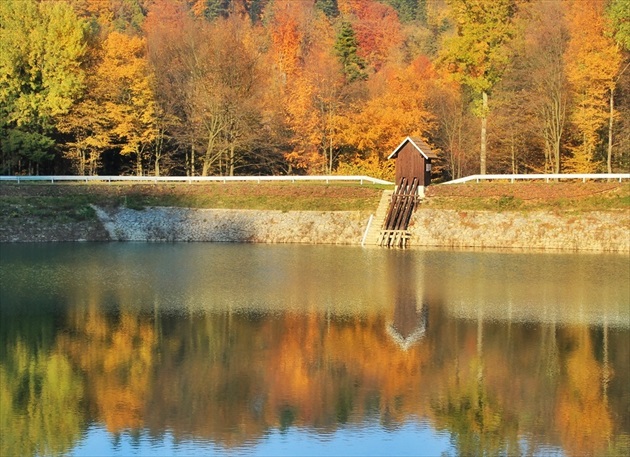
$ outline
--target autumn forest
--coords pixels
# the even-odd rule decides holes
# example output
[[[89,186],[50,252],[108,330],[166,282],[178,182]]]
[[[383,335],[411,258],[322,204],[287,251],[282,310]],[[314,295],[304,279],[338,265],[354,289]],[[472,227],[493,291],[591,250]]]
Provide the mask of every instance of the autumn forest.
[[[444,180],[479,173],[627,172],[630,160],[630,1],[620,0],[2,0],[0,12],[0,174],[165,175],[365,174],[391,179],[392,165],[385,158],[408,135],[422,136],[439,155],[434,178]]]

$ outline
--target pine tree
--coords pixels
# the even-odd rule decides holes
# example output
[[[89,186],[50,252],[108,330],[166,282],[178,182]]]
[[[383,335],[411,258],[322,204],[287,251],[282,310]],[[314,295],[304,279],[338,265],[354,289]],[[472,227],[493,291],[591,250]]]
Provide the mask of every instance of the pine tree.
[[[339,10],[337,0],[316,0],[315,7],[320,10],[329,18],[334,18],[339,16]]]
[[[354,30],[349,22],[344,21],[341,26],[335,45],[335,49],[341,63],[348,82],[368,79],[365,70],[366,65],[364,60],[357,55],[358,45]]]

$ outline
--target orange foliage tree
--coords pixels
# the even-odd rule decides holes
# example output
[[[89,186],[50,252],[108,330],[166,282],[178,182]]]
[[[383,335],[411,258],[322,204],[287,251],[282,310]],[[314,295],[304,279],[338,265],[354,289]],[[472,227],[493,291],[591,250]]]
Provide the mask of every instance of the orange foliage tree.
[[[435,75],[432,65],[426,58],[420,57],[406,67],[390,66],[374,77],[370,83],[371,95],[365,102],[355,103],[355,112],[339,117],[341,142],[357,152],[360,158],[366,160],[366,165],[375,159],[381,163],[407,135],[417,135],[427,138],[435,126],[435,116],[430,112],[428,104],[431,82]]]
[[[273,44],[281,79],[280,96],[283,101],[286,123],[292,134],[291,149],[285,156],[291,167],[305,170],[310,173],[331,172],[335,145],[335,115],[339,112],[344,95],[343,87],[344,83],[343,76],[339,62],[333,54],[334,31],[323,13],[315,14],[312,9],[306,9],[302,6],[294,6],[295,1],[284,7],[280,6],[274,10],[274,19],[280,23],[278,33],[272,32]]]
[[[403,35],[397,13],[391,6],[370,0],[355,0],[348,3],[345,14],[355,18],[352,25],[356,33],[358,44],[358,56],[364,59],[373,71],[378,72],[387,62],[398,54],[398,50],[403,43]]]

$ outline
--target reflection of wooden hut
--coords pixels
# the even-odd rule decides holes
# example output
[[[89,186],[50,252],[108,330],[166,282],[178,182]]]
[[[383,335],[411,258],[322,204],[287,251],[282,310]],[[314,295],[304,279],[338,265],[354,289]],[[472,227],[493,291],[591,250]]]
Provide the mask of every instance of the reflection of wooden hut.
[[[420,340],[424,336],[427,326],[428,307],[424,305],[417,309],[414,302],[408,302],[406,303],[397,303],[394,314],[394,321],[387,326],[387,331],[390,336],[404,351],[408,350],[412,345]]]
[[[407,137],[387,158],[396,160],[396,189],[392,197],[379,239],[382,246],[393,247],[405,247],[409,234],[407,230],[411,216],[417,204],[418,198],[424,196],[424,188],[430,184],[432,160],[438,158],[424,140],[417,137]]]
[[[418,262],[416,258],[408,256],[402,253],[392,253],[388,258],[391,270],[396,272],[392,284],[391,295],[394,303],[391,318],[387,325],[387,333],[398,346],[405,351],[422,339],[427,329],[428,321],[428,307],[425,303],[425,291],[426,283],[424,277],[424,266],[422,262]]]

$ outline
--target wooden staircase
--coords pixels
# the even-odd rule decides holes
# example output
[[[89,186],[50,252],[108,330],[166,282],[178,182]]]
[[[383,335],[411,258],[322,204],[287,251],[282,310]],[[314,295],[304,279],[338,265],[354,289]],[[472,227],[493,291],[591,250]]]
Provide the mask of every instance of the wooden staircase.
[[[373,216],[364,241],[364,245],[378,245],[381,231],[387,214],[390,202],[394,193],[394,190],[384,190],[376,212]]]

